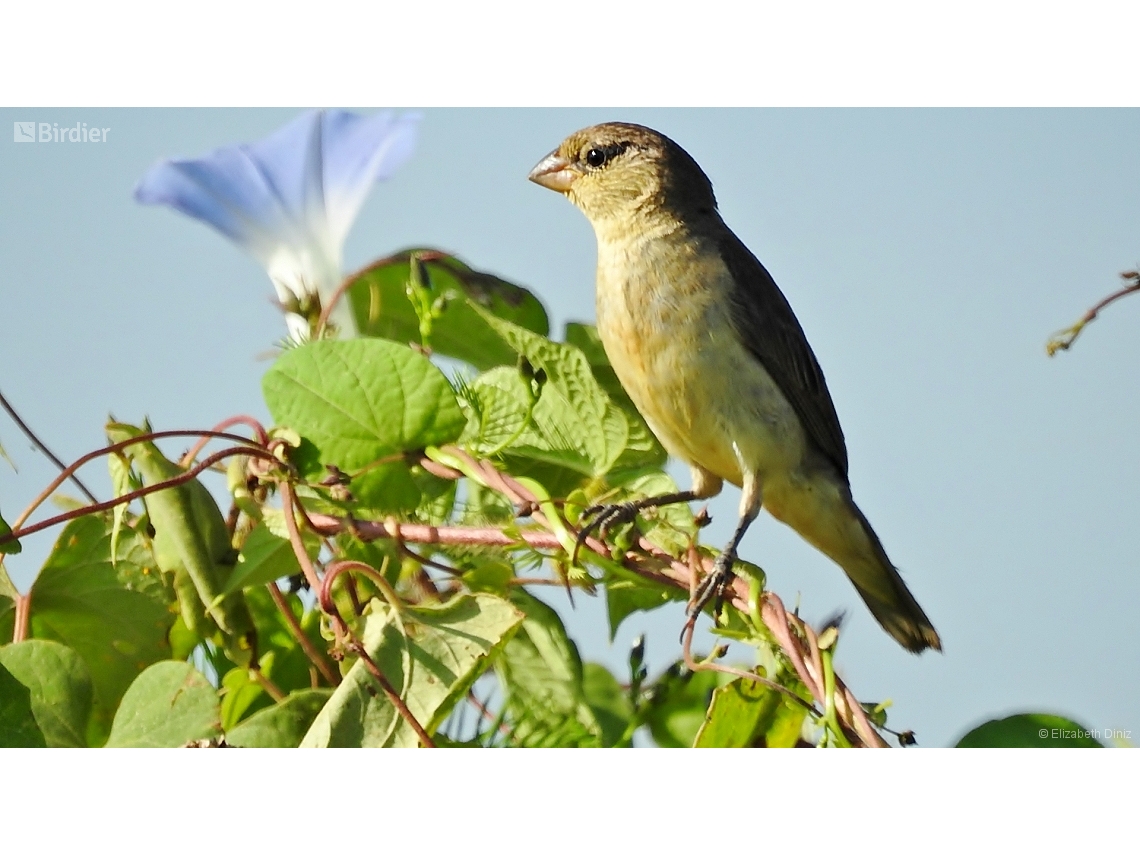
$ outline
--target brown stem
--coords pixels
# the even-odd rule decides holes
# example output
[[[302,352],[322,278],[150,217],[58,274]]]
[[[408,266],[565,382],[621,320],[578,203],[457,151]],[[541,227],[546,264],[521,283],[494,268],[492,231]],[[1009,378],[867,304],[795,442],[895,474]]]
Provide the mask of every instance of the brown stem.
[[[296,509],[299,505],[291,483],[283,480],[280,484],[286,526],[289,538],[301,569],[307,580],[312,590],[317,591],[321,589],[321,582],[311,560],[308,555],[295,517]]]
[[[18,595],[14,602],[14,622],[12,643],[18,643],[26,639],[29,625],[32,590],[26,594]]]
[[[337,609],[331,594],[332,583],[341,573],[353,571],[365,573],[381,588],[393,609],[398,610],[401,606],[389,583],[374,568],[357,561],[340,561],[329,565],[323,583],[316,589],[321,606],[336,626],[338,635],[346,638],[348,648],[358,656],[399,714],[417,735],[424,747],[436,747],[433,741],[366,651],[361,641],[355,637]]]
[[[322,309],[316,327],[316,336],[319,337],[326,327],[333,309],[342,298],[350,286],[363,275],[386,266],[399,262],[410,260],[411,252],[401,252],[375,261],[358,271],[346,277],[332,294]],[[435,251],[425,251],[420,254],[421,260],[426,262],[448,257],[446,253]]]
[[[692,671],[708,670],[715,671],[750,680],[782,693],[817,716],[821,715],[816,708],[786,687],[752,672],[723,665],[713,662],[697,662],[691,654],[691,643],[695,627],[695,620],[691,620],[684,626],[682,652],[685,665]]]
[[[239,415],[224,420],[212,428],[212,432],[221,432],[234,425],[242,424],[247,426],[255,432],[257,445],[264,446],[268,443],[268,435],[264,427],[254,418],[244,415]],[[202,437],[195,444],[183,457],[180,462],[181,466],[186,467],[190,464],[209,441],[210,437]]]
[[[242,443],[250,443],[248,439],[238,435],[205,431],[192,431],[166,431],[144,434],[88,453],[64,469],[59,476],[46,487],[21,514],[12,526],[13,530],[17,529],[56,489],[76,471],[88,462],[101,456],[116,452],[131,445],[160,438],[210,435],[216,438],[223,438]],[[19,538],[7,536],[0,539],[0,543]],[[121,503],[122,497],[112,502],[110,506]],[[34,530],[39,531],[46,526],[41,525]],[[23,533],[32,533],[30,528]],[[81,510],[91,512],[90,508]],[[131,498],[138,498],[133,493]],[[273,462],[279,462],[275,457]],[[83,514],[72,514],[76,516]]]
[[[186,472],[162,482],[141,488],[108,501],[100,502],[64,513],[25,527],[20,526],[65,478],[61,477],[55,480],[19,517],[9,533],[0,537],[0,544],[16,540],[58,524],[83,516],[101,512],[161,490],[178,486],[194,478],[199,474],[221,460],[238,454],[263,457],[278,462],[270,453],[256,448],[246,447],[225,449],[210,456]],[[104,452],[116,450],[131,443],[125,442],[107,448]]]
[[[344,627],[345,631],[350,640],[349,644],[352,649],[359,657],[400,715],[416,734],[424,748],[436,748],[434,742],[417,720],[400,696],[394,689],[368,654],[361,643]]]
[[[1079,336],[1087,324],[1094,320],[1102,310],[1115,301],[1131,293],[1140,292],[1140,271],[1132,270],[1120,274],[1121,278],[1130,283],[1117,290],[1100,301],[1091,308],[1072,326],[1055,335],[1046,345],[1047,354],[1052,357],[1057,351],[1069,349]]]
[[[19,428],[40,451],[54,464],[61,470],[66,470],[67,466],[46,446],[22,419],[4,396],[0,392],[0,404]],[[68,477],[92,503],[99,501],[90,491],[73,472]]]
[[[313,644],[301,627],[284,596],[275,582],[271,582],[266,585],[271,597],[287,623],[289,630],[309,659],[330,685],[335,686],[339,685],[341,681],[339,673],[319,650]]]
[[[287,696],[273,681],[258,668],[251,668],[250,671],[254,679],[273,699],[275,703],[281,703]]]

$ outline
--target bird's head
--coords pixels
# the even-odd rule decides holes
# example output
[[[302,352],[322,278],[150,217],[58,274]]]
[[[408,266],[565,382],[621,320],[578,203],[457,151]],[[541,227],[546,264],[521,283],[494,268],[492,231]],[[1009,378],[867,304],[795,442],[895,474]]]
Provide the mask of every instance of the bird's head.
[[[572,133],[559,146],[536,165],[529,175],[529,180],[565,195],[583,211],[597,229],[632,218],[648,215],[664,215],[685,219],[699,213],[716,211],[712,184],[691,156],[670,139],[651,129],[633,124],[607,122]]]

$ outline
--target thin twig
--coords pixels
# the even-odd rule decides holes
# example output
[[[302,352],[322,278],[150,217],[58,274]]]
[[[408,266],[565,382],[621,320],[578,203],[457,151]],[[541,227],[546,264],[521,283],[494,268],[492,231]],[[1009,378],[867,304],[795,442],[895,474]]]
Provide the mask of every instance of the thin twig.
[[[273,699],[275,703],[280,703],[288,696],[273,681],[258,668],[250,668],[250,672],[254,679]]]
[[[394,689],[364,648],[362,643],[353,636],[346,626],[344,629],[350,640],[349,645],[357,655],[401,716],[417,735],[424,748],[436,748],[435,744],[430,736],[411,712],[404,701]]]
[[[113,499],[72,510],[28,526],[21,525],[49,495],[66,479],[62,475],[42,492],[14,523],[10,532],[0,537],[0,544],[16,540],[61,523],[80,517],[101,512],[161,490],[178,486],[192,479],[221,460],[237,454],[259,456],[278,462],[272,455],[260,449],[247,447],[224,449],[206,458],[194,467],[178,476],[136,490]],[[122,447],[131,443],[125,442],[117,445]],[[117,447],[102,450],[106,452]]]
[[[210,429],[214,432],[222,432],[234,425],[242,424],[247,426],[255,432],[257,444],[264,447],[268,442],[268,435],[264,427],[254,417],[239,415],[224,420]],[[203,437],[198,440],[179,462],[181,466],[188,467],[200,451],[208,444],[210,437]]]
[[[358,271],[346,277],[332,294],[322,309],[316,327],[315,336],[320,337],[327,325],[333,309],[344,296],[348,288],[362,276],[375,270],[400,262],[410,261],[412,252],[401,252],[375,261]],[[420,260],[426,262],[434,261],[451,256],[439,251],[430,250],[420,253]]]
[[[301,627],[284,596],[275,582],[271,582],[266,585],[271,597],[284,618],[290,631],[308,658],[332,687],[341,683],[340,675],[327,659],[313,644]]]
[[[691,643],[695,627],[695,621],[691,621],[686,624],[683,634],[682,653],[684,664],[692,671],[706,670],[719,672],[755,682],[785,695],[816,716],[820,715],[817,709],[811,704],[786,687],[755,673],[709,661],[697,661],[691,654]]]
[[[1128,294],[1140,291],[1140,269],[1122,272],[1119,277],[1132,284],[1127,284],[1100,301],[1091,308],[1072,326],[1055,334],[1046,345],[1047,355],[1054,356],[1059,350],[1068,350],[1074,343],[1086,326],[1098,316],[1099,312],[1112,303]]]
[[[295,510],[299,505],[296,495],[290,482],[282,481],[280,486],[287,532],[297,560],[312,590],[317,591],[321,589],[321,581],[309,557],[296,521]]]
[[[32,590],[25,594],[19,595],[14,602],[14,622],[12,643],[18,643],[26,639],[29,625]]]
[[[356,654],[379,685],[398,713],[417,735],[424,747],[436,747],[431,738],[367,652],[363,644],[353,633],[339,612],[331,594],[332,583],[341,572],[362,572],[378,585],[393,609],[398,613],[402,607],[394,591],[385,579],[373,567],[356,561],[340,561],[329,565],[323,583],[316,589],[322,610],[326,612],[337,629],[338,635],[347,639],[346,645],[350,651]]]
[[[47,458],[61,470],[66,470],[67,466],[44,444],[23,420],[4,396],[0,392],[0,404],[20,429]],[[94,495],[73,472],[69,478],[93,504],[98,501]]]

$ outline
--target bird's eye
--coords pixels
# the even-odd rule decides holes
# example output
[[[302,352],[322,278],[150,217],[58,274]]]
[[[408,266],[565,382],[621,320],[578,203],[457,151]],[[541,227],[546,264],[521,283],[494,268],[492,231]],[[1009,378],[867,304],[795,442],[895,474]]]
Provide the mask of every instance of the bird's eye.
[[[587,153],[585,158],[588,165],[594,168],[599,168],[605,164],[608,158],[607,152],[598,148],[592,148]]]

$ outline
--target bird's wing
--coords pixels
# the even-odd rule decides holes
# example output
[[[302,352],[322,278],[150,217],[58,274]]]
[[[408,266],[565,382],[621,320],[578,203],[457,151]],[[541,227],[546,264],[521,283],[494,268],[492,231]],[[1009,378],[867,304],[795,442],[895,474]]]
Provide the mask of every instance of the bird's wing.
[[[786,299],[764,266],[730,230],[718,239],[719,252],[735,283],[732,293],[734,304],[733,318],[744,346],[758,359],[787,398],[800,419],[808,437],[837,468],[845,481],[848,476],[848,459],[843,433],[822,372],[798,321]]]

